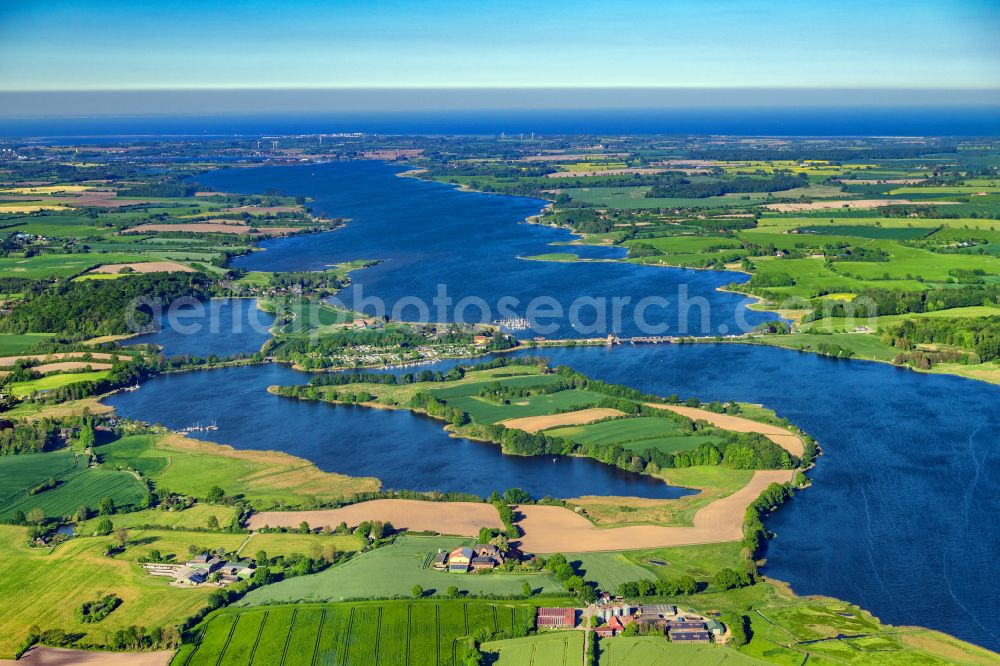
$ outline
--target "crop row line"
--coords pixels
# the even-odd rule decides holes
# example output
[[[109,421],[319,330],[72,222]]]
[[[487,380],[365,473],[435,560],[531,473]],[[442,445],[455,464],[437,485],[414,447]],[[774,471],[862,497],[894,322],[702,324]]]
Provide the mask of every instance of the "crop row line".
[[[294,630],[298,611],[298,607],[293,610],[286,638],[281,657],[280,666],[284,666],[287,652],[290,642],[291,636]]]

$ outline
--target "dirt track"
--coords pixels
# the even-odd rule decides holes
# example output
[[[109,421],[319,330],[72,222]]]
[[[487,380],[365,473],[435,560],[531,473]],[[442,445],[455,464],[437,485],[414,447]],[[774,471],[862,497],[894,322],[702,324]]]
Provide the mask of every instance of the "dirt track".
[[[802,440],[793,432],[782,427],[762,423],[745,418],[726,414],[720,414],[703,409],[683,406],[648,403],[648,406],[675,412],[693,420],[704,420],[723,429],[738,432],[750,432],[763,434],[790,453],[796,456],[801,456],[805,450]]]
[[[454,502],[437,502],[401,499],[380,499],[328,510],[281,512],[264,512],[251,516],[248,523],[249,529],[258,529],[265,526],[276,527],[297,527],[304,521],[314,528],[327,526],[335,527],[343,521],[353,528],[364,520],[377,520],[391,523],[395,528],[403,528],[413,531],[435,531],[443,534],[469,536],[477,535],[481,527],[504,528],[495,507],[484,503]]]
[[[518,429],[531,433],[558,426],[567,426],[584,424],[614,416],[624,416],[625,414],[619,410],[607,408],[590,408],[581,410],[550,415],[517,418],[499,422],[506,427]]]
[[[725,542],[741,539],[744,514],[747,507],[771,483],[783,483],[791,480],[794,472],[790,470],[757,471],[750,482],[736,493],[705,506],[694,515],[693,526],[630,526],[614,528],[597,528],[585,518],[566,508],[555,506],[522,506],[517,509],[523,516],[519,524],[524,533],[520,540],[521,550],[534,553],[619,551],[624,550]]]
[[[794,470],[768,470],[756,472],[748,484],[733,494],[705,506],[694,515],[693,526],[630,526],[614,528],[597,528],[585,518],[566,508],[555,506],[528,505],[517,508],[523,516],[519,524],[524,533],[520,540],[521,548],[528,552],[597,552],[724,542],[741,539],[744,511],[770,483],[784,483],[793,480]],[[418,531],[428,531],[474,537],[481,527],[503,528],[494,507],[483,503],[443,502],[384,499],[365,502],[331,510],[276,512],[264,512],[250,516],[250,529],[259,529],[265,526],[296,528],[304,521],[312,527],[334,527],[342,521],[353,527],[363,520],[379,520],[391,522],[395,527]]]

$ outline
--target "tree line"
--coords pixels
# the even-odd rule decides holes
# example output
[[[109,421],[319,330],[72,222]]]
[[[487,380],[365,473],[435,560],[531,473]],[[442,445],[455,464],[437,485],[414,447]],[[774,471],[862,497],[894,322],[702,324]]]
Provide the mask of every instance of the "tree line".
[[[733,178],[707,181],[693,181],[683,176],[676,176],[651,188],[646,194],[645,198],[704,198],[734,193],[774,192],[807,186],[809,182],[805,174],[794,175],[783,171],[768,178],[761,178],[741,176]]]

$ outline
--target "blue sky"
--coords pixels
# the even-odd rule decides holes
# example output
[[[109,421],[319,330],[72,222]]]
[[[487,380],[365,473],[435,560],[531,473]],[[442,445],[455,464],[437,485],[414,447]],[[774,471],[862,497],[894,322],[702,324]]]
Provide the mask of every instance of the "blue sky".
[[[183,88],[615,87],[962,88],[1000,88],[1000,0],[935,0],[752,2],[745,0],[520,2],[335,0],[324,2],[130,1],[0,0],[0,92],[68,90],[137,90]]]

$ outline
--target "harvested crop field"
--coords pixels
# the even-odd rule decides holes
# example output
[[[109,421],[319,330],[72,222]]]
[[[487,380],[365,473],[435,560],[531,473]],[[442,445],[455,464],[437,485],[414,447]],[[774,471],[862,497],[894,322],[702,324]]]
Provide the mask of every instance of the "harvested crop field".
[[[92,370],[109,370],[113,366],[109,363],[105,363],[85,361],[63,361],[53,363],[38,365],[31,369],[42,374],[71,370],[83,370],[89,367]]]
[[[106,264],[93,269],[88,273],[101,274],[118,274],[125,268],[129,268],[135,273],[178,272],[195,272],[193,268],[171,261],[159,261],[157,262],[144,262],[121,264]]]
[[[261,512],[250,517],[248,525],[251,530],[259,529],[265,526],[276,527],[297,527],[304,521],[312,527],[336,526],[343,521],[354,527],[364,520],[375,520],[392,523],[393,527],[415,531],[429,531],[453,535],[476,536],[482,526],[503,529],[503,524],[495,508],[489,504],[464,502],[437,502],[402,499],[380,499],[329,510],[278,512]]]
[[[19,203],[5,204],[0,205],[0,213],[34,213],[42,210],[59,211],[68,209],[66,206],[58,205]]]
[[[172,232],[215,233],[257,235],[288,235],[301,230],[300,228],[290,227],[257,227],[258,231],[253,231],[255,228],[242,224],[192,223],[180,223],[154,224],[143,224],[128,228],[121,233]]]
[[[16,664],[20,666],[67,666],[72,665],[95,666],[167,666],[174,655],[174,651],[165,651],[134,653],[118,652],[102,652],[37,646],[30,649],[18,660],[0,660],[0,664]]]
[[[650,407],[669,410],[693,420],[703,420],[720,428],[736,432],[757,433],[764,435],[793,455],[800,456],[804,453],[804,446],[800,437],[788,429],[727,414],[721,414],[702,409],[677,405],[649,404]]]
[[[80,359],[86,352],[57,352],[55,353],[0,357],[0,367],[12,367],[20,359],[30,359],[45,362],[53,362],[66,359]],[[102,352],[89,352],[91,357],[95,360],[108,361],[113,360],[114,355]],[[131,356],[125,353],[118,355],[121,358],[130,358]]]
[[[634,526],[601,529],[594,526],[590,521],[568,509],[556,506],[526,505],[517,508],[523,517],[519,524],[524,533],[520,540],[520,548],[527,552],[545,553],[562,552],[599,552],[726,542],[741,539],[744,515],[747,508],[769,484],[790,482],[794,473],[790,470],[768,470],[756,472],[748,484],[735,493],[705,506],[694,515],[692,527]]]
[[[859,199],[854,200],[819,201],[806,203],[783,203],[765,204],[763,208],[781,212],[844,209],[866,209],[899,205],[913,205],[917,204],[925,206],[938,205],[950,205],[959,203],[950,201],[914,201],[903,199]]]
[[[561,426],[581,425],[602,419],[611,417],[624,416],[624,413],[618,410],[609,408],[591,408],[569,412],[548,415],[517,418],[499,422],[506,427],[518,429],[531,433],[554,427]]]

